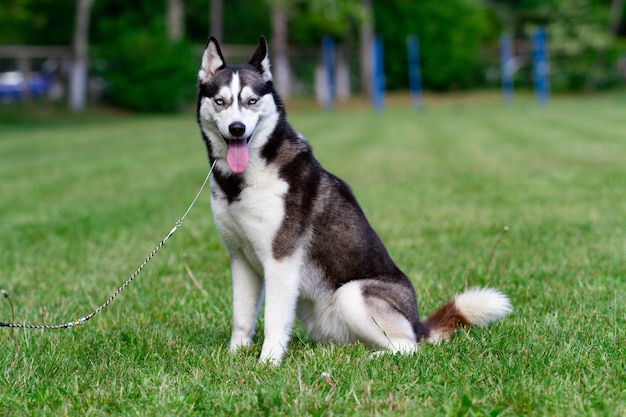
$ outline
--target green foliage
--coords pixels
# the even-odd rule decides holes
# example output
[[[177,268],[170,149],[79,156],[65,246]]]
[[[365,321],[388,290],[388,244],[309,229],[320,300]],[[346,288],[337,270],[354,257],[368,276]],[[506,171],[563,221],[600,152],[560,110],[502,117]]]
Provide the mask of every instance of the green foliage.
[[[359,0],[320,0],[316,1],[294,0],[290,12],[290,41],[295,44],[314,45],[319,45],[325,35],[332,35],[337,42],[351,41],[355,43],[359,26],[366,17]]]
[[[586,0],[570,0],[557,4],[552,14],[553,18],[548,26],[552,86],[556,91],[579,90],[583,89],[592,76],[600,87],[616,83],[617,75],[613,70],[616,56],[612,53],[614,49],[612,37],[606,28],[608,24],[608,10],[604,7],[598,7]]]
[[[104,101],[110,104],[138,112],[175,112],[190,101],[196,92],[193,83],[197,69],[199,57],[188,41],[174,42],[166,39],[165,18],[165,3],[148,0],[141,0],[130,2],[121,0],[96,1],[92,15],[92,53],[95,73],[105,80]],[[118,16],[114,19],[99,19],[98,16]]]
[[[521,54],[526,53],[523,47],[532,28],[540,25],[548,28],[553,90],[560,91],[611,87],[620,81],[615,69],[620,50],[608,29],[610,0],[387,0],[373,2],[376,32],[384,38],[386,83],[387,89],[402,89],[408,87],[405,36],[414,33],[420,37],[424,88],[443,91],[482,85],[486,67],[497,67],[497,53],[491,48],[488,56],[479,56],[479,48],[494,46],[501,31],[507,30],[521,40]],[[142,0],[96,0],[92,8],[90,27],[90,45],[95,54],[97,70],[109,80],[108,100],[135,109],[174,109],[177,104],[156,104],[147,87],[139,94],[132,93],[148,80],[145,75],[160,76],[177,73],[175,62],[186,62],[185,46],[164,47],[166,5],[164,1]],[[75,0],[5,0],[0,8],[0,44],[70,45],[74,30]],[[350,51],[358,44],[358,25],[366,17],[360,0],[283,0],[289,12],[290,43],[297,45],[318,46],[324,34],[331,34]],[[261,33],[271,38],[271,0],[228,0],[223,2],[223,44],[254,44]],[[208,38],[209,4],[204,0],[185,0],[185,38],[188,43],[204,44]],[[123,52],[136,53],[132,45],[136,40],[140,49],[156,48],[163,57],[151,56],[152,61],[161,60],[153,72],[139,68],[150,60],[137,63],[121,56]],[[314,64],[314,58],[293,63],[300,79],[306,79]],[[531,82],[529,64],[516,74],[516,84],[529,86]],[[617,19],[623,40],[626,15],[625,8]],[[3,60],[4,67],[15,67],[13,62]],[[356,50],[351,58],[356,61],[360,59]],[[132,97],[121,97],[126,89]],[[175,94],[171,88],[162,94]],[[117,62],[105,62],[110,57]]]
[[[489,26],[486,15],[478,2],[473,0],[452,0],[443,2],[436,0],[422,0],[418,2],[410,2],[399,0],[381,2],[374,2],[376,32],[383,37],[385,52],[385,66],[386,86],[391,89],[408,87],[408,74],[406,52],[406,36],[414,33],[420,37],[423,85],[427,88],[445,90],[469,87],[479,79],[479,70],[477,66],[478,48]]]
[[[94,45],[114,45],[120,37],[131,36],[140,31],[151,32],[153,36],[165,33],[165,19],[166,1],[138,0],[129,1],[123,0],[96,0],[92,8],[91,21],[90,39]]]
[[[43,0],[3,0],[0,10],[0,44],[60,45],[67,45],[71,43],[74,26],[74,19],[76,6],[75,1]]]
[[[268,37],[271,35],[270,13],[269,2],[265,0],[223,0],[223,39],[218,39],[223,44],[254,44],[262,34]],[[186,31],[189,39],[195,43],[205,44],[209,36],[214,34],[209,32],[209,5],[207,1],[186,1]]]
[[[620,51],[613,36],[609,30],[609,12],[610,2],[602,0],[552,0],[540,1],[536,0],[510,1],[493,1],[506,28],[518,38],[528,40],[534,27],[541,26],[547,28],[552,90],[560,91],[591,90],[612,87],[619,82],[619,75],[616,70],[616,63]],[[516,75],[519,82],[530,85],[531,79],[530,64]]]
[[[194,81],[198,63],[197,52],[186,42],[172,42],[149,31],[125,32],[111,43],[104,46],[96,52],[100,66],[97,70],[106,82],[104,98],[109,104],[141,112],[174,112],[189,102],[195,93]]]
[[[416,286],[421,314],[426,315],[466,285],[491,285],[511,295],[515,313],[489,327],[460,331],[447,344],[425,345],[415,355],[370,357],[370,351],[361,345],[337,346],[314,344],[298,326],[285,363],[276,369],[256,364],[263,333],[261,324],[253,346],[231,356],[227,351],[231,317],[228,254],[216,234],[206,190],[179,230],[127,290],[104,311],[82,327],[52,332],[0,329],[0,414],[11,416],[65,415],[90,416],[261,416],[622,416],[626,414],[626,278],[626,220],[624,161],[626,157],[626,97],[619,95],[572,100],[554,99],[548,109],[535,107],[531,97],[516,96],[515,106],[502,106],[499,94],[448,104],[425,96],[426,111],[414,112],[407,105],[373,116],[370,110],[290,111],[292,124],[311,141],[322,164],[348,181],[395,260]],[[0,125],[0,288],[10,292],[18,322],[65,322],[85,314],[105,300],[143,260],[182,215],[208,170],[207,156],[192,114],[63,122],[15,128]],[[486,267],[494,239],[505,224],[511,228],[498,248],[490,275]],[[0,321],[11,320],[10,305],[0,296]],[[195,288],[185,269],[186,262],[209,296]]]

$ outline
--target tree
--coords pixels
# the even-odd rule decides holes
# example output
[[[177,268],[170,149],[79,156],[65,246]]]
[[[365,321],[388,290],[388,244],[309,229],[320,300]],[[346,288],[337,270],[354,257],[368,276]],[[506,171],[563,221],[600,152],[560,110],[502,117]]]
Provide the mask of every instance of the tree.
[[[76,5],[75,28],[73,39],[73,59],[70,80],[70,108],[74,111],[79,111],[83,110],[86,104],[87,90],[88,57],[88,31],[89,27],[90,11],[93,4],[93,0],[77,0]]]
[[[183,39],[184,35],[184,4],[183,0],[167,0],[166,24],[167,36],[170,41],[179,41]]]
[[[272,40],[272,59],[274,80],[277,90],[283,97],[288,98],[291,94],[291,70],[289,61],[288,40],[288,23],[287,19],[288,5],[289,1],[279,0],[270,0],[271,10]]]
[[[609,19],[609,31],[612,36],[617,37],[622,19],[624,15],[624,8],[626,4],[626,0],[612,0],[611,3]]]
[[[211,0],[210,10],[209,15],[210,21],[209,30],[210,30],[209,34],[221,41],[223,40],[223,0]]]
[[[364,13],[364,17],[360,27],[360,56],[361,90],[364,95],[368,97],[371,95],[371,80],[373,64],[372,59],[371,46],[373,38],[373,17],[372,0],[361,0]]]
[[[487,22],[484,10],[478,0],[422,0],[418,2],[410,2],[402,0],[389,0],[384,3],[374,1],[375,31],[382,36],[385,50],[384,56],[385,78],[386,87],[390,89],[408,88],[408,72],[406,48],[406,39],[408,34],[416,34],[420,38],[421,65],[423,85],[427,88],[444,91],[469,87],[476,84],[482,77],[478,63],[479,48],[487,31]]]
[[[496,11],[504,25],[512,35],[519,39],[526,39],[534,26],[542,26],[547,29],[550,55],[551,85],[556,90],[584,90],[592,91],[602,87],[607,87],[619,82],[619,77],[614,68],[619,52],[615,39],[619,36],[619,31],[624,19],[624,0],[483,0]]]
[[[269,36],[271,32],[270,15],[270,0],[208,0],[185,0],[186,10],[185,27],[187,39],[195,43],[206,43],[208,36],[215,36],[222,45],[235,44],[242,44],[253,45],[258,39],[259,35]]]

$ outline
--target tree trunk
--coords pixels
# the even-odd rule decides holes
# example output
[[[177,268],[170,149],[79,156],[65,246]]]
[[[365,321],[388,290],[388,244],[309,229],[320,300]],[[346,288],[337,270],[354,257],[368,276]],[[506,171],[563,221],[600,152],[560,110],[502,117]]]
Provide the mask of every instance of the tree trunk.
[[[90,12],[94,0],[77,0],[74,37],[73,38],[73,59],[71,71],[70,88],[70,107],[74,112],[82,111],[86,105],[87,89],[88,55],[88,35]]]
[[[626,1],[624,0],[612,0],[610,9],[609,22],[609,32],[613,37],[617,36],[624,8]]]
[[[624,0],[612,0],[610,8],[608,27],[608,32],[612,39],[616,39],[618,32],[621,18],[626,1]],[[585,82],[585,91],[590,92],[596,91],[598,80],[597,74],[601,65],[601,60],[606,59],[606,51],[601,51],[595,58],[587,74]]]
[[[167,0],[166,25],[168,40],[175,42],[182,40],[184,36],[184,0]]]
[[[221,42],[223,42],[223,0],[211,0],[209,21],[210,21],[209,34],[213,36]]]
[[[348,60],[348,55],[346,47],[343,45],[337,49],[337,57],[336,80],[336,90],[337,98],[342,101],[347,101],[350,97],[350,74]]]
[[[361,61],[360,65],[361,79],[360,81],[362,93],[367,97],[371,97],[371,92],[372,60],[371,46],[373,37],[373,19],[372,0],[361,0],[364,13],[364,18],[361,24],[360,33],[360,53]]]
[[[272,2],[271,12],[272,34],[272,42],[270,50],[273,51],[272,58],[272,63],[274,80],[278,93],[285,98],[289,98],[291,93],[291,73],[288,52],[288,36],[287,13],[285,6],[280,1]]]

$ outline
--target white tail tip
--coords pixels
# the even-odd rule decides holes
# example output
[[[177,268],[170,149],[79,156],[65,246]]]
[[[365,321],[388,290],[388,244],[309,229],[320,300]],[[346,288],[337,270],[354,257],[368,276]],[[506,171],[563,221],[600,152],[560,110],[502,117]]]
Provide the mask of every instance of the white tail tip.
[[[472,288],[465,292],[456,296],[454,299],[455,306],[459,311],[469,322],[472,325],[484,326],[499,319],[512,312],[510,300],[506,295],[492,288]]]

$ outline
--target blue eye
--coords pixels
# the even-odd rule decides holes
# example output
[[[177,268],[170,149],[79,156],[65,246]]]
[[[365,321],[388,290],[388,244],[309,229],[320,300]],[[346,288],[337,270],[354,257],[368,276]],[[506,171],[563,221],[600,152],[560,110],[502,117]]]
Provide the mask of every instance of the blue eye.
[[[214,100],[217,105],[220,106],[224,105],[224,100],[221,98],[217,98]]]
[[[250,98],[248,101],[248,105],[254,105],[259,101],[255,98]]]

